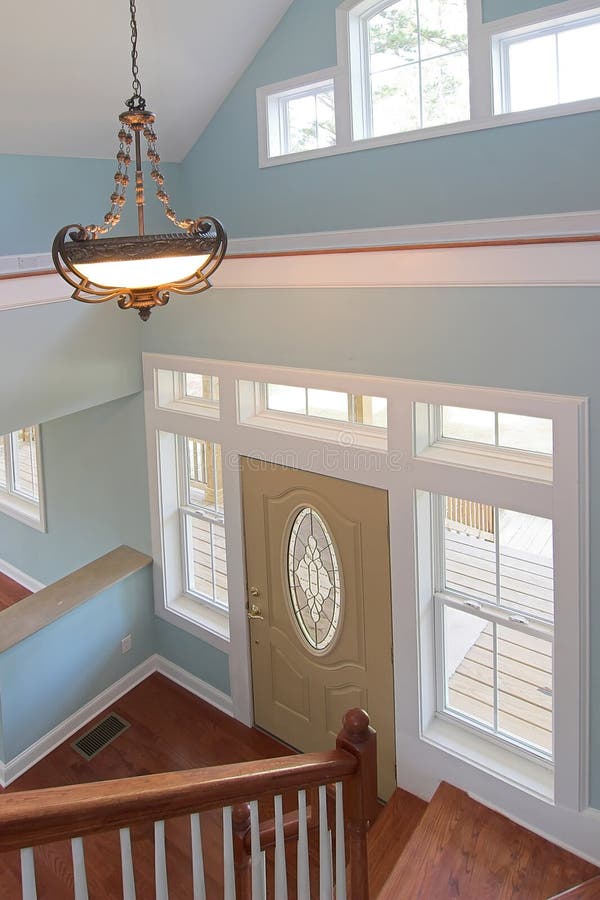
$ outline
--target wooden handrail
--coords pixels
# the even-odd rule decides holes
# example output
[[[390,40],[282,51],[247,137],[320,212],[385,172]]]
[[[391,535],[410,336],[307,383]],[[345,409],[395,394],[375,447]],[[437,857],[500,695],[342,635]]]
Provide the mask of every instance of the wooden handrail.
[[[140,822],[155,821],[242,803],[250,799],[259,799],[291,789],[304,789],[337,781],[344,781],[355,776],[360,767],[360,761],[344,748],[322,753],[314,753],[176,772],[6,794],[0,796],[0,851],[8,851],[130,826]]]

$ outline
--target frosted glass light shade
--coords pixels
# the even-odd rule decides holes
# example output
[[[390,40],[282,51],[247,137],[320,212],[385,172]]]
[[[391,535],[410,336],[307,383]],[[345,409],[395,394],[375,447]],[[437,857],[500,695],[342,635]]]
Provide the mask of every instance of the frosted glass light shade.
[[[184,256],[168,256],[156,258],[148,258],[81,263],[73,263],[73,268],[84,278],[96,284],[112,288],[141,289],[179,282],[187,279],[204,266],[209,258],[209,254]]]

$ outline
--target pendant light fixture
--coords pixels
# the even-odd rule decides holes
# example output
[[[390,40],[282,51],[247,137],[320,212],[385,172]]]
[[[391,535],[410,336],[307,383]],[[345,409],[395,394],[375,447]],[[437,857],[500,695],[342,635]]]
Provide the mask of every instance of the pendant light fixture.
[[[125,102],[127,108],[120,116],[119,144],[114,190],[110,197],[111,208],[100,225],[68,225],[60,230],[54,240],[52,250],[53,262],[58,272],[74,290],[72,298],[94,304],[116,298],[121,309],[137,309],[142,320],[147,321],[154,306],[165,306],[172,294],[195,294],[210,288],[209,277],[220,265],[227,247],[227,238],[221,222],[209,215],[191,219],[179,219],[171,207],[169,197],[165,190],[165,179],[160,170],[154,114],[146,109],[146,102],[142,95],[137,59],[138,38],[135,0],[130,0],[131,58],[133,96]],[[142,165],[142,137],[147,144],[146,154],[151,166],[151,177],[156,187],[156,196],[163,205],[166,218],[181,231],[147,236],[144,227],[144,183]],[[135,189],[139,234],[125,237],[104,237],[120,220],[126,201],[132,145],[135,159]]]

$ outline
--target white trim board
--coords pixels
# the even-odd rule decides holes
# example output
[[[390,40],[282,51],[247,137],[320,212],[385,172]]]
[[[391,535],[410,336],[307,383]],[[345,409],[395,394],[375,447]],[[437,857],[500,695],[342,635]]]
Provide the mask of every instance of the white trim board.
[[[600,230],[600,210],[577,212],[427,223],[410,225],[379,227],[239,238],[230,239],[228,246],[230,255],[245,253],[282,252],[393,246],[407,246],[417,244],[444,243],[474,241],[569,237],[599,234]]]
[[[522,286],[561,286],[588,287],[600,285],[600,254],[597,242],[546,244],[511,246],[460,247],[336,253],[300,256],[282,256],[233,259],[227,260],[213,276],[214,287],[224,289],[265,288],[309,288],[464,287],[487,286],[511,287]]]
[[[7,561],[0,559],[0,572],[34,593],[43,589],[46,585],[25,573]]]
[[[0,786],[5,788],[13,782],[88,723],[153,673],[159,673],[227,714],[232,715],[231,698],[158,654],[154,654],[106,689],[9,762],[0,762]]]
[[[370,228],[230,239],[228,256],[213,278],[215,288],[368,286],[571,285],[596,286],[600,284],[600,253],[595,242],[510,246],[458,247],[454,246],[423,249],[417,245],[462,243],[467,242],[592,236],[600,234],[600,210],[567,213]],[[69,300],[69,289],[58,274],[35,274],[53,266],[49,253],[34,255],[35,265],[27,269],[28,256],[0,256],[0,274],[16,273],[18,277],[0,279],[0,311]],[[321,253],[328,250],[362,250],[366,248],[391,248],[385,251],[336,254]],[[285,257],[285,253],[320,251],[320,256]],[[257,259],[235,259],[240,254],[257,255]],[[260,258],[265,253],[283,254],[274,258]],[[33,277],[23,277],[28,271]]]

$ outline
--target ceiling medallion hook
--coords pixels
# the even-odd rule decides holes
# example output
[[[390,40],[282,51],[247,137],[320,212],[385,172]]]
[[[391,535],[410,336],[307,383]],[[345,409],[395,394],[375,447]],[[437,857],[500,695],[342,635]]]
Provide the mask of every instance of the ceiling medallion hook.
[[[154,114],[146,109],[146,102],[141,93],[138,62],[138,36],[135,0],[130,0],[132,96],[125,104],[127,109],[120,114],[119,145],[113,191],[110,196],[110,208],[101,224],[67,226],[59,231],[53,242],[52,253],[56,270],[74,290],[72,298],[89,303],[100,303],[114,298],[122,309],[137,309],[143,321],[147,321],[153,308],[166,305],[173,294],[195,294],[211,288],[209,278],[223,260],[227,247],[227,236],[220,222],[212,216],[180,219],[172,207],[160,166]],[[162,205],[166,217],[180,232],[146,236],[144,226],[145,195],[142,150],[142,138],[147,143],[145,157],[150,165],[150,175],[155,185],[157,198]],[[130,178],[129,169],[135,160],[135,200],[137,211],[138,235],[125,237],[104,237],[120,222]]]

